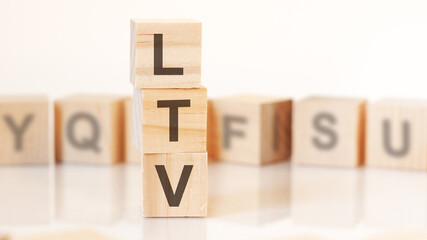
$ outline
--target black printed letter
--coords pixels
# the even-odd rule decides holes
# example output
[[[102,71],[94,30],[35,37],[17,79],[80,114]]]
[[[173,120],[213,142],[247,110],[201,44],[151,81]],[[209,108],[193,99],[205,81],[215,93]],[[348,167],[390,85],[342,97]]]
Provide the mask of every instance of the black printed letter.
[[[179,207],[181,201],[187,184],[193,167],[193,165],[184,165],[184,167],[176,189],[175,193],[174,193],[168,176],[164,165],[155,165],[160,181],[170,207]]]
[[[163,68],[163,34],[154,34],[154,75],[183,75],[183,68]]]
[[[178,141],[178,108],[181,107],[190,107],[192,101],[188,100],[158,100],[157,103],[157,107],[160,108],[169,108],[169,140],[170,142],[174,142]]]

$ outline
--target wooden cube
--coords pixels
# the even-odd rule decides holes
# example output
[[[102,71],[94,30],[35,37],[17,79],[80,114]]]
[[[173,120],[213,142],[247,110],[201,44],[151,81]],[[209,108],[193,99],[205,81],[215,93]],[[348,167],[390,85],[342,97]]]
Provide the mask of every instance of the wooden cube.
[[[294,105],[293,126],[293,161],[299,163],[321,165],[353,167],[359,166],[363,163],[364,153],[365,100],[361,99],[341,98],[311,97],[300,101]]]
[[[238,95],[236,96],[210,100],[208,106],[208,151],[211,157],[220,161],[253,164],[257,165],[289,159],[290,155],[291,141],[291,128],[292,100],[286,99],[252,95]]]
[[[130,97],[125,99],[124,103],[125,119],[125,140],[124,145],[125,143],[125,161],[129,163],[140,163],[140,154],[133,142],[134,127],[133,120],[133,107],[132,100]]]
[[[367,147],[366,163],[368,166],[385,167],[419,170],[427,170],[427,101],[417,100],[400,100],[386,99],[368,105],[367,122]]]
[[[142,19],[135,19],[131,21],[131,81],[136,88],[197,88],[201,87],[201,34],[202,26],[201,22],[190,20],[164,20]]]
[[[0,164],[32,164],[49,163],[51,159],[49,143],[48,116],[48,101],[47,97],[41,96],[4,96],[0,98],[0,132],[2,133],[0,147]]]
[[[168,153],[164,154],[143,154],[143,215],[147,217],[205,217],[207,214],[207,153]]]
[[[56,158],[57,162],[74,162],[100,164],[110,164],[122,162],[123,157],[123,145],[124,139],[123,126],[123,98],[115,96],[87,95],[78,95],[56,100],[55,105],[56,150]]]
[[[205,87],[198,89],[136,89],[134,95],[134,108],[137,114],[136,119],[137,138],[135,142],[141,151],[145,153],[167,153],[190,152],[206,152],[207,104],[207,92]]]

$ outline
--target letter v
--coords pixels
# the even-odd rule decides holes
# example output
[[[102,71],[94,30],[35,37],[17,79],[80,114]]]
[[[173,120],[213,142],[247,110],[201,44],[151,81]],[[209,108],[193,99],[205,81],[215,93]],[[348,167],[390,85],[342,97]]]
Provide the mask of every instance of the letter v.
[[[165,194],[169,205],[171,207],[179,207],[181,201],[187,184],[193,167],[193,165],[184,165],[183,172],[182,170],[181,176],[176,189],[175,193],[174,193],[168,176],[164,165],[155,165],[159,178],[163,188]]]

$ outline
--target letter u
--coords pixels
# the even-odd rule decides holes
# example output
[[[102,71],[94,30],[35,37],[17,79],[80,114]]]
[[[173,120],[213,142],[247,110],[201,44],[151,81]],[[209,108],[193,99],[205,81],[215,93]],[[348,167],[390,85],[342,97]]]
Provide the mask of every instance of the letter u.
[[[401,146],[400,149],[396,149],[391,146],[391,137],[390,120],[383,120],[382,126],[383,132],[383,146],[387,153],[395,157],[402,157],[406,155],[409,151],[410,147],[410,126],[409,122],[405,121],[403,122],[402,127],[402,139],[403,141]]]

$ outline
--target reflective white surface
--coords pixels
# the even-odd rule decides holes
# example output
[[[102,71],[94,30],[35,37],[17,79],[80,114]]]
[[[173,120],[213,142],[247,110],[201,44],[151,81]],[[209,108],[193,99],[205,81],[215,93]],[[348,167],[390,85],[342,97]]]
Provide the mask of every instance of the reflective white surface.
[[[289,163],[282,163],[259,167],[210,162],[209,169],[209,218],[142,218],[141,213],[141,170],[139,165],[98,166],[80,165],[70,165],[19,167],[0,167],[0,231],[17,235],[30,234],[39,232],[83,227],[105,232],[120,239],[284,239],[288,236],[306,234],[319,236],[329,239],[361,239],[380,233],[391,231],[418,231],[427,230],[427,172],[403,171],[383,169],[354,169],[293,166]]]

